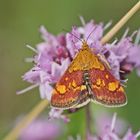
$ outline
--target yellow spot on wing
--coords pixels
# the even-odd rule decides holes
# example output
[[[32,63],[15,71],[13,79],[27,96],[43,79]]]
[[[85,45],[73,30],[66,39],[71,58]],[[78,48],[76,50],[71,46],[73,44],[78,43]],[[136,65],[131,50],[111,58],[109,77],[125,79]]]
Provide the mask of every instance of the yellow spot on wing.
[[[75,87],[77,86],[75,80],[72,81],[72,86]]]
[[[108,74],[106,74],[105,77],[107,80],[109,78]]]
[[[69,88],[71,88],[71,82],[69,82],[68,87]]]
[[[58,90],[60,94],[64,94],[66,91],[66,86],[64,85],[58,85],[56,86],[57,92]]]
[[[96,82],[97,87],[98,86],[102,86],[101,87],[105,86],[105,83],[103,79],[102,81],[99,77]]]
[[[102,88],[96,85],[92,85],[92,87],[96,89],[99,89]]]
[[[96,84],[99,85],[101,84],[101,79],[97,79]]]
[[[86,86],[85,85],[81,85],[81,91],[86,89]]]
[[[68,77],[66,77],[65,79],[67,82],[68,78]]]
[[[118,82],[110,82],[108,85],[108,89],[111,91],[115,91],[118,87]]]
[[[105,86],[105,83],[103,79],[102,82],[102,86]]]
[[[122,86],[120,86],[120,89],[119,87],[118,91],[123,92],[124,92],[124,90]]]

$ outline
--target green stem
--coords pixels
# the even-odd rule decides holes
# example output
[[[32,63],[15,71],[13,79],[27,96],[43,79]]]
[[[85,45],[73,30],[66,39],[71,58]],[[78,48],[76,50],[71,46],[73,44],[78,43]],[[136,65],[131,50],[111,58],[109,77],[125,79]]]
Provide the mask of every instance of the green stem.
[[[87,104],[85,108],[86,112],[86,139],[90,134],[91,136],[92,130],[91,129],[91,125],[93,125],[92,122],[92,117],[90,107],[90,102],[88,105]]]

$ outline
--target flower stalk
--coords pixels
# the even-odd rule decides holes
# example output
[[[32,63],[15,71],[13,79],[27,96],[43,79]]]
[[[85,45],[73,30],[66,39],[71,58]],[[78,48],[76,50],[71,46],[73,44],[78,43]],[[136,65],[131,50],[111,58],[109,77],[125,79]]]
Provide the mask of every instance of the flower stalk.
[[[16,127],[12,129],[10,133],[3,139],[5,140],[13,140],[18,138],[23,130],[24,129],[36,119],[40,114],[48,105],[48,101],[47,100],[43,100],[37,104],[32,110],[32,111],[27,114],[16,126]]]
[[[140,9],[140,0],[134,7],[127,12],[127,14],[122,17],[120,21],[119,19],[119,22],[115,25],[114,26],[101,40],[101,43],[104,44],[110,40],[123,26],[136,12]]]
[[[39,101],[41,102],[35,106],[32,111],[23,118],[24,119],[20,121],[15,128],[12,129],[10,133],[6,136],[4,140],[11,140],[15,139],[19,137],[23,129],[27,127],[32,121],[36,119],[39,115],[48,105],[48,101],[46,100],[41,100],[43,101]],[[105,36],[101,39],[101,43],[104,44],[110,40],[123,26],[140,8],[140,1],[123,17]],[[89,121],[91,120],[90,117],[91,117],[90,115],[89,104],[86,109],[87,111],[87,119],[90,119],[88,120],[87,121],[87,131],[90,132],[91,132],[90,123]]]
[[[90,107],[90,103],[88,104],[87,104],[85,108],[86,116],[86,126],[87,124],[86,129],[86,138],[88,138],[89,134],[90,136],[92,132],[91,127],[91,123],[93,126],[92,121],[92,119]]]

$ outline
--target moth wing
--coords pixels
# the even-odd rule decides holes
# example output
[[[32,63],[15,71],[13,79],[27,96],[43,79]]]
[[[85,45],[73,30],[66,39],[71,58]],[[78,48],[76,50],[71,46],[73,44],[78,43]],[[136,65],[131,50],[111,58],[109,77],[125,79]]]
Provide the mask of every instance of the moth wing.
[[[77,54],[73,61],[71,63],[67,70],[56,85],[52,95],[51,102],[51,104],[53,107],[66,109],[68,108],[77,107],[77,108],[82,106],[89,102],[89,98],[87,89],[85,85],[84,84],[83,73],[84,75],[83,66],[86,65],[86,61],[82,54],[88,54],[89,56],[89,48],[86,49],[81,49]],[[86,101],[86,103],[83,102]]]
[[[119,81],[105,68],[104,70],[93,69],[89,71],[89,75],[91,83],[91,89],[92,95],[91,93],[92,101],[94,102],[105,105],[106,106],[113,107],[122,106],[126,104],[127,103],[127,99],[123,88]]]
[[[82,107],[89,103],[91,100],[89,97],[89,93],[87,89],[83,89],[80,93],[79,99],[78,102],[78,104],[74,107],[78,108]]]
[[[79,99],[81,98],[82,90],[86,90],[86,86],[83,85],[83,71],[77,71],[69,72],[69,68],[64,74],[56,85],[53,92],[51,99],[51,105],[56,108],[61,108],[66,109],[74,107],[76,107],[76,106],[80,101]]]

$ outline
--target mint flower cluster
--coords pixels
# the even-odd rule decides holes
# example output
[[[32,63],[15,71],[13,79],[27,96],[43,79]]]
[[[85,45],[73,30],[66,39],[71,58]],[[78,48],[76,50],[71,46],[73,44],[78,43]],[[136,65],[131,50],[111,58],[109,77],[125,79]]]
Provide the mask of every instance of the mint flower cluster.
[[[50,33],[46,30],[44,26],[41,26],[40,29],[41,35],[44,41],[36,45],[36,48],[32,48],[31,46],[27,46],[35,52],[34,58],[27,59],[27,61],[33,61],[35,65],[31,69],[22,76],[23,80],[28,82],[32,84],[31,86],[24,90],[17,92],[19,94],[23,93],[33,88],[38,86],[41,98],[45,98],[50,101],[52,93],[53,87],[63,74],[75,56],[78,52],[82,45],[82,43],[79,39],[83,40],[88,38],[87,43],[92,50],[94,50],[94,53],[101,54],[102,57],[106,59],[109,64],[111,68],[111,73],[120,81],[125,83],[127,80],[125,79],[127,74],[131,73],[135,68],[139,77],[140,75],[140,43],[139,45],[140,37],[140,30],[133,33],[132,35],[128,36],[128,29],[124,34],[120,40],[115,40],[111,43],[107,43],[103,45],[99,42],[103,36],[104,32],[110,23],[103,25],[103,23],[97,24],[92,20],[90,22],[86,23],[83,22],[83,25],[79,27],[73,26],[71,32],[64,34],[62,33],[56,36]]]
[[[112,43],[101,44],[101,38],[103,37],[105,30],[109,27],[110,23],[105,25],[102,23],[97,24],[92,20],[86,24],[82,19],[82,26],[76,27],[77,26],[72,27],[72,31],[66,34],[62,33],[58,35],[54,35],[48,32],[43,25],[40,28],[40,30],[43,41],[41,43],[37,44],[35,48],[28,45],[27,47],[35,52],[35,56],[25,60],[29,62],[34,62],[34,66],[27,72],[22,76],[23,80],[27,82],[31,83],[31,86],[21,91],[18,91],[17,94],[21,94],[34,88],[37,87],[39,88],[40,97],[49,101],[51,100],[52,93],[54,85],[55,85],[64,73],[73,59],[74,59],[76,54],[78,53],[82,46],[82,40],[87,40],[87,43],[93,52],[102,56],[100,61],[105,61],[109,63],[110,67],[111,67],[110,72],[124,85],[127,81],[126,76],[132,72],[135,69],[139,77],[140,75],[140,30],[134,32],[130,35],[128,35],[128,28],[120,40],[116,39]],[[93,136],[90,133],[86,140],[137,140],[137,138],[140,134],[139,131],[137,134],[133,134],[130,129],[121,137],[115,130],[116,115],[114,115],[112,121],[109,125],[105,125],[105,129],[103,126],[98,130],[104,129],[103,133]],[[63,109],[56,109],[52,107],[49,113],[49,118],[57,118],[62,119],[66,122],[71,121],[63,113]],[[25,130],[21,139],[27,139],[25,134],[30,132]],[[68,112],[75,112],[77,109],[72,109]],[[71,136],[69,140],[74,140]],[[79,136],[76,140],[81,140]],[[34,125],[42,124],[40,122]],[[45,136],[44,133],[40,136]],[[29,127],[27,130],[31,130]],[[59,131],[56,128],[55,131]]]

